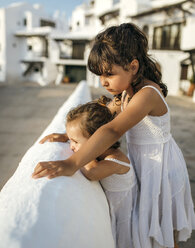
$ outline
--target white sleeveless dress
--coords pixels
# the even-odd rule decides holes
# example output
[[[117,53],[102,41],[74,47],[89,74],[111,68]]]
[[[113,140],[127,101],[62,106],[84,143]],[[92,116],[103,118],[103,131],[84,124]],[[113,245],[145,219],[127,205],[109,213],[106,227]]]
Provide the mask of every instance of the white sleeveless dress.
[[[134,170],[131,164],[120,161],[112,158],[108,158],[104,160],[108,160],[130,167],[130,170],[125,174],[120,175],[114,174],[101,180],[100,182],[103,188],[108,201],[109,207],[110,209],[111,223],[113,235],[115,242],[117,248],[134,248],[132,241],[132,218],[133,210],[136,206],[137,192],[137,182]]]
[[[147,116],[132,128],[126,132],[127,146],[129,158],[134,167],[140,189],[140,194],[138,198],[138,203],[136,207],[136,212],[134,216],[135,220],[135,228],[139,234],[139,238],[135,238],[135,248],[151,248],[174,247],[174,241],[173,230],[178,230],[178,241],[186,241],[191,235],[192,229],[195,229],[195,220],[194,207],[192,199],[188,173],[182,153],[172,137],[170,133],[170,110],[164,98],[159,91],[154,87],[149,85],[142,88],[150,87],[156,91],[162,99],[167,107],[167,113],[161,116]]]

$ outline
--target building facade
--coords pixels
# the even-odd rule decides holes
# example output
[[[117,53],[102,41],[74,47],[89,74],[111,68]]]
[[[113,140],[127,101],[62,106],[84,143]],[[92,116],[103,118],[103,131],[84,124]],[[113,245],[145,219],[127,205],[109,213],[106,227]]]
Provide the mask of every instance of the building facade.
[[[48,84],[56,79],[57,73],[57,69],[55,65],[53,65],[52,60],[50,56],[52,48],[50,44],[50,33],[58,28],[55,21],[45,13],[42,6],[37,4],[33,5],[26,3],[15,3],[0,9],[0,82],[7,83],[13,83],[30,81],[37,82],[42,85]]]
[[[75,8],[69,21],[69,30],[65,28],[59,28],[60,21],[56,19],[52,19],[46,15],[40,5],[32,5],[24,3],[13,4],[0,10],[0,82],[11,82],[32,81],[44,85],[54,82],[59,85],[62,82],[77,82],[85,78],[90,85],[100,86],[99,78],[91,73],[87,69],[87,60],[93,40],[97,33],[112,25],[118,25],[125,22],[132,22],[138,25],[148,37],[149,45],[149,52],[155,60],[162,73],[162,80],[168,87],[170,95],[177,95],[180,91],[187,92],[190,85],[190,81],[194,83],[195,67],[195,39],[193,31],[195,27],[195,0],[106,0],[103,5],[101,0],[91,0],[80,5]]]
[[[72,18],[71,30],[74,31],[76,29],[81,31],[86,29],[96,31],[96,34],[107,27],[120,24],[124,22],[132,22],[136,24],[144,31],[148,38],[150,53],[157,63],[162,73],[162,81],[167,84],[170,95],[177,95],[180,91],[187,92],[190,84],[190,79],[194,73],[194,55],[195,41],[192,37],[195,24],[195,0],[147,0],[143,1],[139,0],[106,0],[102,6],[102,1],[98,0],[89,2],[91,3],[87,6],[77,7],[73,13]],[[99,80],[95,75],[91,75],[90,72],[87,72],[87,78],[90,84],[100,85]]]

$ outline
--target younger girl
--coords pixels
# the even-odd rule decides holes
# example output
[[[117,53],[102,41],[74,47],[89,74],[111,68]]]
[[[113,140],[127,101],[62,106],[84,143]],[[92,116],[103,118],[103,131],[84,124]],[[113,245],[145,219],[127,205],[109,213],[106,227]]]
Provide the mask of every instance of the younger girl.
[[[126,155],[119,149],[120,144],[118,141],[97,158],[81,168],[82,173],[90,180],[99,180],[105,192],[109,204],[110,210],[112,229],[113,235],[117,248],[133,248],[132,239],[131,220],[137,194],[137,186],[134,171]],[[70,148],[76,153],[86,142],[93,133],[101,126],[111,121],[114,116],[104,104],[109,98],[103,97],[97,102],[90,102],[73,109],[67,114],[66,123],[66,133],[70,143]],[[50,140],[48,136],[41,141],[43,144],[46,140],[53,141],[67,142],[64,135],[57,134],[52,136],[55,140]],[[49,178],[56,177],[52,173]]]
[[[97,35],[88,60],[88,67],[94,73],[100,76],[100,80],[103,86],[113,95],[117,95],[117,100],[122,93],[121,107],[117,105],[116,97],[111,106],[112,111],[119,113],[112,121],[99,128],[90,138],[81,149],[66,160],[58,163],[54,162],[49,162],[45,167],[50,168],[52,163],[52,173],[59,170],[59,167],[63,169],[63,175],[72,175],[80,168],[101,154],[113,144],[126,132],[128,154],[135,169],[140,186],[140,193],[137,208],[137,212],[139,221],[138,231],[140,236],[140,243],[136,244],[135,248],[166,247],[177,247],[174,243],[174,230],[177,235],[179,241],[186,241],[191,235],[192,229],[195,229],[195,217],[187,169],[182,153],[172,137],[170,131],[170,110],[164,98],[167,94],[167,88],[161,81],[161,75],[154,62],[148,54],[148,42],[146,37],[142,31],[132,23],[125,23],[118,26],[114,26]],[[34,171],[37,177],[41,176],[42,170],[41,164],[38,164]]]

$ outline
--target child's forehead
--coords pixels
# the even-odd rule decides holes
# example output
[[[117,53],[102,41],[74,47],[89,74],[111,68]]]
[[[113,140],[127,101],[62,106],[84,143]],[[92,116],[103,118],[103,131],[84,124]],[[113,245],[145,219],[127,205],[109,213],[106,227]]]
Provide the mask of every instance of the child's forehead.
[[[66,132],[68,136],[75,137],[75,135],[79,135],[77,134],[81,135],[82,133],[81,126],[80,128],[80,123],[74,120],[75,121],[68,122],[66,125]]]
[[[80,115],[75,117],[75,119],[73,116],[73,119],[69,120],[66,121],[66,129],[67,127],[70,128],[74,127],[77,128],[82,129],[83,125],[81,124],[86,121],[85,120],[87,116],[87,114],[85,113],[81,113]]]
[[[106,74],[112,71],[113,69],[113,64],[111,64],[107,62],[103,62],[99,64],[99,71],[101,72],[100,75]]]
[[[110,61],[105,60],[105,59],[100,56],[96,56],[99,57],[93,60],[90,60],[90,61],[88,65],[90,70],[97,75],[102,75],[107,73],[111,71],[112,69],[112,62]]]
[[[75,118],[77,119],[70,120],[66,122],[66,126],[70,126],[68,127],[72,126],[76,126],[79,125],[80,121],[81,123],[81,118]]]

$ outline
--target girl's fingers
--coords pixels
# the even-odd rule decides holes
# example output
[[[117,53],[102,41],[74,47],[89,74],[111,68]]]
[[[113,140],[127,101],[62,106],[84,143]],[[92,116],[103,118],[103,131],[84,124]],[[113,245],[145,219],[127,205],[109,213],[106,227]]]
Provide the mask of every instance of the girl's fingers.
[[[56,137],[58,137],[58,134],[52,133],[54,134],[50,134],[41,139],[39,142],[41,144],[45,143],[46,141],[53,142]]]
[[[46,176],[49,178],[53,178],[58,176],[62,176],[63,174],[63,169],[64,169],[61,163],[63,162],[61,161],[50,161],[46,162],[39,162],[35,168],[33,173],[32,176],[34,178],[38,178]]]
[[[58,166],[54,168],[52,172],[48,177],[50,179],[60,176],[64,175],[63,174],[63,168],[60,166]]]
[[[44,169],[43,164],[43,162],[41,162],[37,164],[34,170],[33,175],[34,175],[40,172]]]
[[[37,174],[32,176],[34,179],[40,178],[43,177],[48,176],[53,172],[47,169],[46,169],[44,170],[43,170]]]
[[[46,169],[50,170],[51,168],[52,170],[52,164],[49,162],[39,162],[36,166],[34,170],[33,175],[35,175]]]
[[[46,136],[38,142],[41,144],[45,143],[45,141],[49,140],[50,135]]]
[[[48,179],[51,179],[59,176],[57,172],[53,173],[48,176]]]

